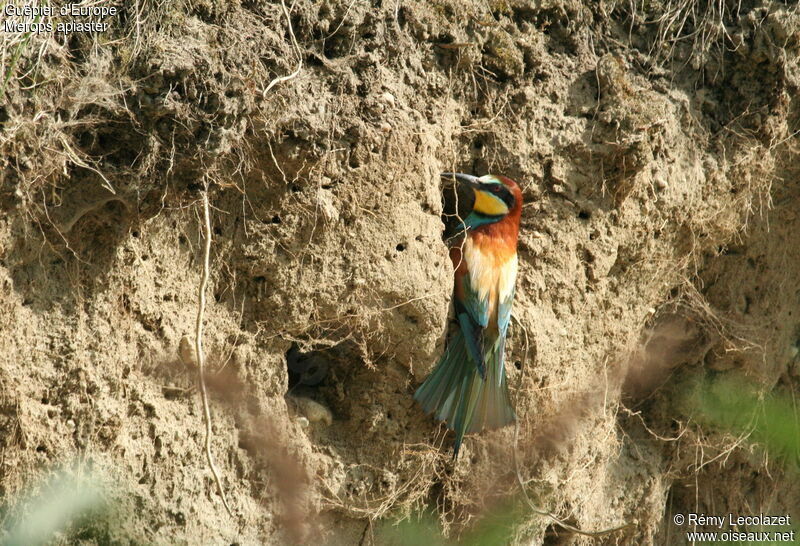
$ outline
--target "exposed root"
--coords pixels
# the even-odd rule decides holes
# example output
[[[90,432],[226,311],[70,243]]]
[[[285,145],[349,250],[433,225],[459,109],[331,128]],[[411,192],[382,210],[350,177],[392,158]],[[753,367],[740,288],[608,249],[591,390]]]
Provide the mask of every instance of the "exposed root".
[[[292,25],[289,12],[285,4],[284,0],[281,0],[281,6],[287,21],[288,28],[292,43],[297,53],[298,63],[296,70],[289,75],[275,78],[270,82],[262,92],[262,97],[266,97],[269,91],[277,84],[288,81],[296,77],[302,69],[303,64],[302,57],[302,52],[297,42]]]
[[[218,470],[214,462],[211,447],[211,443],[213,435],[211,421],[211,415],[205,378],[205,357],[202,344],[203,323],[206,301],[206,292],[209,276],[209,269],[211,242],[212,235],[209,209],[208,188],[207,183],[202,195],[204,218],[205,244],[203,258],[203,272],[199,290],[199,298],[196,325],[195,346],[201,394],[203,405],[205,429],[205,452],[208,464],[215,481],[224,506],[229,515],[234,516],[228,503]]]

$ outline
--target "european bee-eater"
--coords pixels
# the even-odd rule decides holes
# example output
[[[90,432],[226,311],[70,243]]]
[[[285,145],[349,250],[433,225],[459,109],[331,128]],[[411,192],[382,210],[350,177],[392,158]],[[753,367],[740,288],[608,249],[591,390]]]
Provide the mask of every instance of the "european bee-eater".
[[[448,341],[445,351],[432,373],[414,394],[425,411],[446,422],[456,435],[453,458],[457,457],[464,435],[486,429],[500,428],[514,421],[516,417],[510,402],[504,365],[505,339],[511,316],[518,262],[516,253],[522,205],[522,191],[514,181],[504,176],[490,175],[479,177],[457,173],[442,173],[442,178],[469,190],[471,209],[465,217],[458,219],[458,234],[450,239],[450,257],[454,267],[454,310],[459,327]]]

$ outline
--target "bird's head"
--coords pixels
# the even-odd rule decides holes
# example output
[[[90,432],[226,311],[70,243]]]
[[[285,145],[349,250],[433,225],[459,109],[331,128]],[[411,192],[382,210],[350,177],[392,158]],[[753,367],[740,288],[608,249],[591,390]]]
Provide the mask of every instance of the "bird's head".
[[[521,206],[521,193],[516,183],[507,177],[492,175],[485,175],[480,177],[459,173],[442,173],[441,177],[447,181],[455,180],[459,185],[471,188],[474,193],[474,200],[470,214],[465,220],[466,225],[472,228],[499,221],[511,212],[518,210]]]

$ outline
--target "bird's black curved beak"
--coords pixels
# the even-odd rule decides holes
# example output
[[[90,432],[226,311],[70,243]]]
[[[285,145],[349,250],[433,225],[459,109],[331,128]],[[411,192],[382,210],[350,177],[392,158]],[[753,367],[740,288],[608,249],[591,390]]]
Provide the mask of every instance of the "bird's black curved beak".
[[[480,183],[477,177],[471,175],[460,173],[451,173],[447,172],[440,175],[443,179],[450,181],[454,180],[462,184],[475,188],[480,188]]]

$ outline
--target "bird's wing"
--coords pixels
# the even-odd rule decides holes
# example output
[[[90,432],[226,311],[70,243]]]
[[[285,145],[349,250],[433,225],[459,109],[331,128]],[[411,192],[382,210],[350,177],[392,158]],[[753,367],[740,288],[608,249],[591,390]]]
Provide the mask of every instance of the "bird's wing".
[[[455,310],[461,330],[463,334],[469,354],[475,363],[481,376],[485,378],[485,361],[483,345],[484,330],[487,326],[489,321],[489,302],[485,299],[481,299],[477,291],[472,287],[469,274],[464,274],[457,277],[457,282],[461,283],[461,290],[457,291],[457,296],[455,300]]]
[[[512,287],[510,292],[507,296],[499,302],[498,313],[498,329],[500,333],[499,337],[505,339],[508,327],[510,322],[512,310],[512,305],[515,293],[515,289]]]

